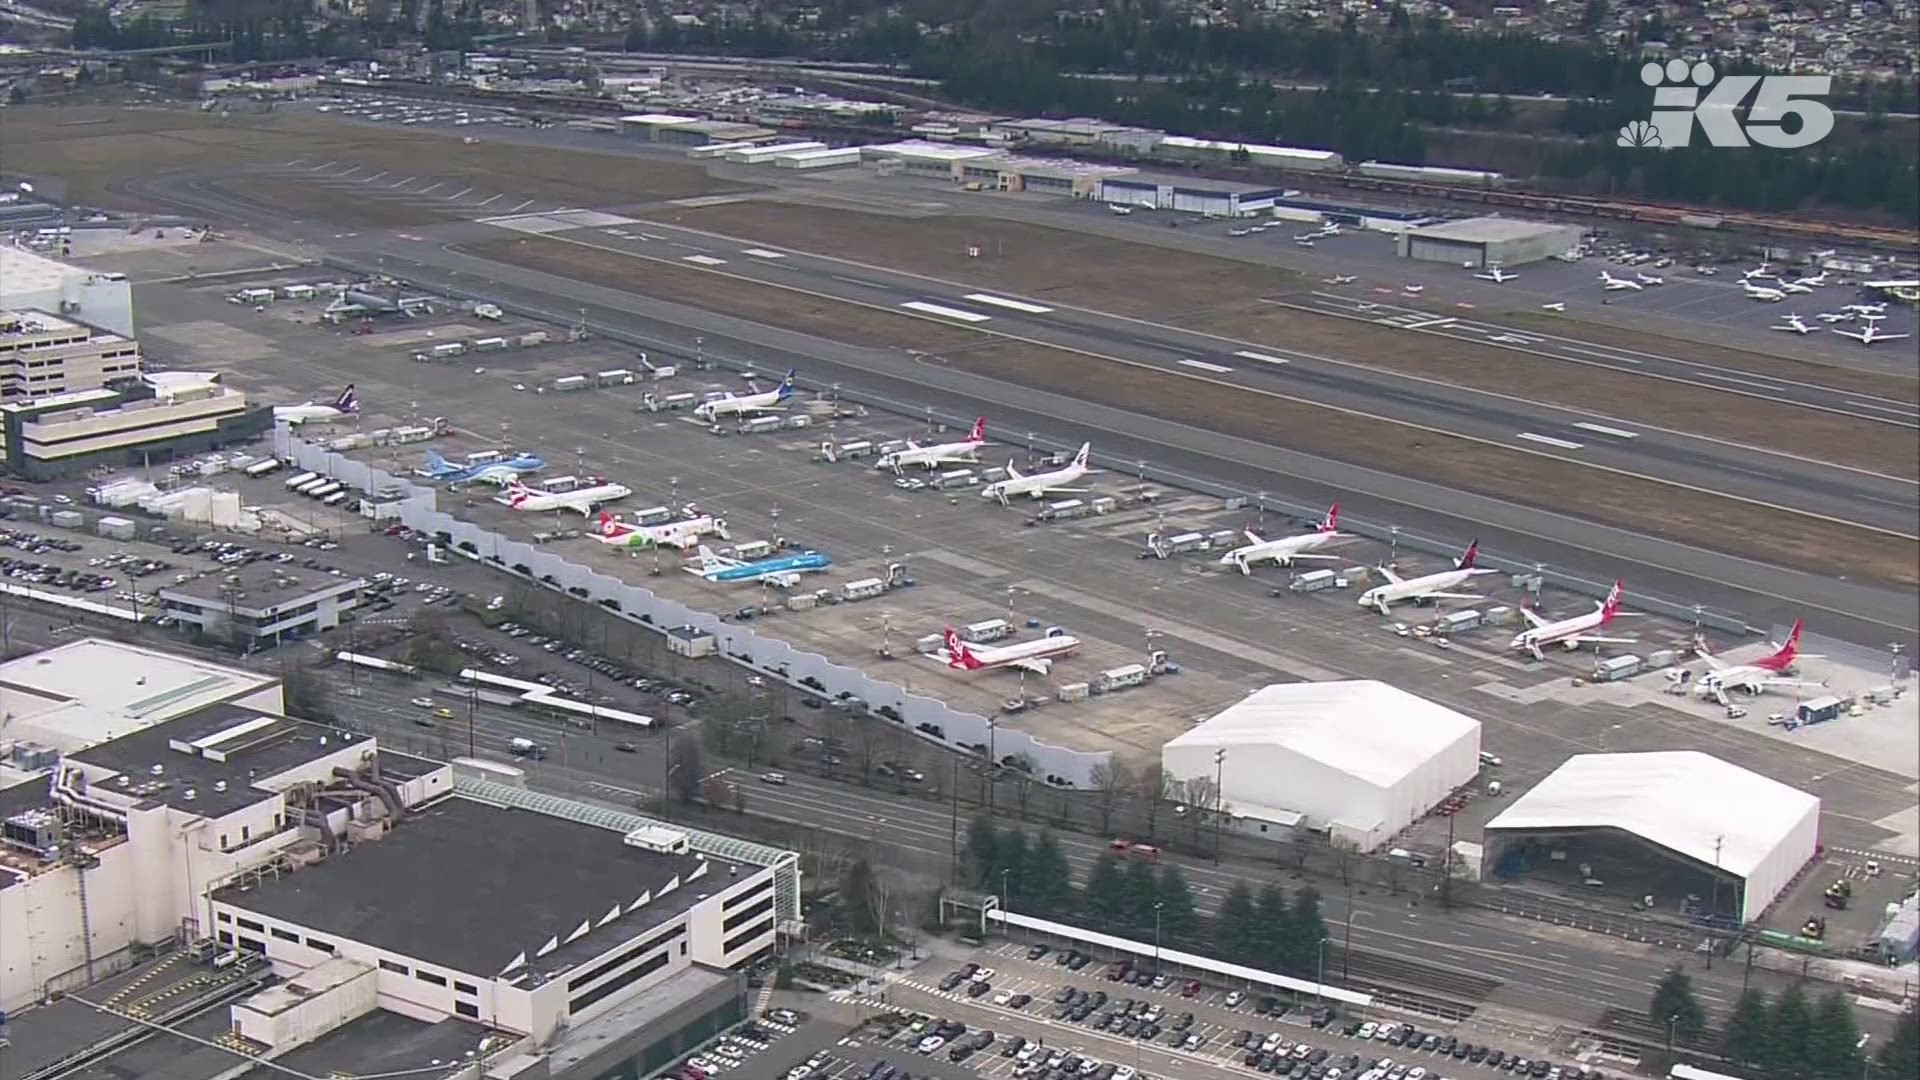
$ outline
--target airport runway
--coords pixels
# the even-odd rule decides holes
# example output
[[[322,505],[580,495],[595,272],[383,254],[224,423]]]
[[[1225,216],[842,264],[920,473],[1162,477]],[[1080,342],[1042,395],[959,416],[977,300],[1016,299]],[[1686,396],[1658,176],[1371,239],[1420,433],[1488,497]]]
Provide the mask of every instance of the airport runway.
[[[1478,534],[1490,549],[1522,559],[1537,559],[1597,582],[1624,575],[1647,592],[1743,614],[1757,626],[1815,612],[1835,635],[1876,647],[1920,633],[1908,592],[1786,570],[1356,466],[1253,443],[1055,395],[1040,394],[914,360],[898,351],[854,348],[735,318],[473,258],[421,239],[359,235],[338,239],[318,226],[295,230],[300,239],[371,269],[378,267],[429,288],[485,289],[494,299],[568,323],[581,316],[653,346],[690,357],[697,349],[773,372],[798,363],[811,384],[858,388],[913,408],[931,406],[956,414],[989,414],[998,430],[1028,431],[1057,444],[1097,437],[1099,457],[1110,463],[1140,461],[1249,492],[1264,492],[1308,506],[1342,499],[1360,518],[1397,524],[1410,532],[1458,541]],[[220,219],[261,220],[261,208],[227,201],[203,189],[172,186],[144,193]]]

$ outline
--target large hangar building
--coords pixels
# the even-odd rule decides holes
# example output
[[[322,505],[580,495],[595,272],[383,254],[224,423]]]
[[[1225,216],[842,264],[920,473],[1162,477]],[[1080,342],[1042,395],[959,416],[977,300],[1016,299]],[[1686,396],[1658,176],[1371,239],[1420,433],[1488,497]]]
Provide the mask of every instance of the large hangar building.
[[[1513,267],[1568,253],[1579,245],[1581,234],[1577,227],[1497,217],[1481,217],[1407,229],[1398,237],[1398,255],[1418,261],[1441,262],[1480,268],[1495,265]]]
[[[1501,877],[1566,877],[1566,883],[1653,897],[1663,907],[1693,896],[1716,906],[1717,917],[1732,924],[1755,921],[1783,892],[1818,851],[1819,798],[1699,751],[1575,755],[1489,822],[1485,831],[1485,868]]]
[[[1260,834],[1291,826],[1324,832],[1363,851],[1376,849],[1479,774],[1481,726],[1477,720],[1383,683],[1370,681],[1270,684],[1164,745],[1163,768],[1172,780],[1219,782],[1223,805],[1242,827]]]

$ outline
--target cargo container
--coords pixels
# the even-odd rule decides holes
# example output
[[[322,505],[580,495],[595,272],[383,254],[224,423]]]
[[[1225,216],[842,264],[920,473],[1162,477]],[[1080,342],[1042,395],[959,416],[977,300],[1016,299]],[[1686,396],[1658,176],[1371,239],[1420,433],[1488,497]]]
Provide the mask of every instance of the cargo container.
[[[1062,702],[1073,702],[1086,700],[1090,695],[1090,688],[1087,682],[1076,682],[1060,686],[1056,695],[1057,699]]]
[[[993,619],[970,624],[964,628],[962,635],[969,643],[982,644],[997,641],[1010,637],[1015,633],[1015,627],[1005,619]]]
[[[596,377],[600,386],[629,385],[635,383],[635,374],[629,369],[613,369],[597,373]]]
[[[1844,702],[1840,697],[1830,695],[1812,699],[1799,704],[1795,711],[1795,719],[1802,725],[1816,724],[1836,719],[1844,707]]]
[[[857,600],[879,596],[887,590],[885,582],[877,578],[869,578],[846,583],[840,588],[840,597],[845,600]]]
[[[1326,568],[1293,575],[1287,588],[1296,592],[1306,592],[1319,591],[1331,588],[1335,585],[1337,576],[1334,571]]]
[[[1131,664],[1101,672],[1093,682],[1093,688],[1101,692],[1108,692],[1143,685],[1147,682],[1149,673],[1146,667],[1140,664]]]
[[[1479,611],[1470,609],[1446,613],[1438,621],[1440,633],[1451,634],[1469,630],[1481,625],[1483,618]]]
[[[1615,681],[1631,677],[1639,672],[1642,664],[1641,658],[1631,653],[1604,659],[1595,664],[1594,675],[1595,681]]]
[[[137,525],[132,520],[111,516],[98,519],[95,527],[97,534],[105,538],[120,541],[130,541],[136,539]]]
[[[547,331],[534,331],[519,336],[518,343],[520,347],[530,347],[544,344],[550,339]]]
[[[782,418],[773,416],[766,416],[750,419],[741,424],[741,430],[748,434],[766,434],[778,431],[782,424]]]
[[[498,351],[507,349],[510,345],[508,339],[501,337],[489,337],[473,341],[472,348],[476,351]]]
[[[557,391],[575,391],[589,388],[592,384],[588,376],[576,375],[556,379],[553,384],[553,389]]]
[[[956,469],[941,473],[933,485],[939,489],[945,490],[969,486],[975,482],[975,473],[969,469]]]

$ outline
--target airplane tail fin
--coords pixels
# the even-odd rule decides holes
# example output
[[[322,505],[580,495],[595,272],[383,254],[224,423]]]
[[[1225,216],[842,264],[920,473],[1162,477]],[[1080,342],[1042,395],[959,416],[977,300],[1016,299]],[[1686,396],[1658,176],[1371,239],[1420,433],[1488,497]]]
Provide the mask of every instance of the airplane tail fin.
[[[794,391],[796,378],[796,369],[790,368],[779,385],[777,392],[779,400],[785,400],[791,397]]]
[[[1466,570],[1475,568],[1478,552],[1477,546],[1478,542],[1476,537],[1469,544],[1455,564],[1456,569]]]
[[[1318,527],[1318,531],[1324,533],[1337,532],[1339,509],[1339,505],[1336,501],[1330,508],[1323,518]]]
[[[619,523],[610,512],[602,510],[598,516],[598,524],[602,535],[613,536],[618,534]]]
[[[1618,578],[1602,603],[1600,611],[1603,625],[1617,614],[1623,598],[1623,580]]]
[[[448,464],[444,458],[436,450],[428,449],[425,453],[425,461],[428,469],[438,471],[447,468]]]
[[[1090,455],[1090,442],[1082,444],[1075,456],[1072,463],[1074,468],[1083,469],[1088,466]]]
[[[1783,667],[1790,664],[1798,655],[1803,625],[1803,620],[1796,620],[1788,636],[1771,659]]]
[[[982,416],[977,418],[973,427],[967,437],[966,441],[972,443],[981,443],[985,441],[985,434],[986,418]]]
[[[345,413],[356,413],[358,408],[357,397],[357,392],[355,384],[350,383],[343,390],[336,400],[335,407]]]
[[[966,644],[950,626],[944,632],[946,648],[949,656],[948,664],[951,668],[966,670],[976,670],[982,666],[979,660],[971,653]]]

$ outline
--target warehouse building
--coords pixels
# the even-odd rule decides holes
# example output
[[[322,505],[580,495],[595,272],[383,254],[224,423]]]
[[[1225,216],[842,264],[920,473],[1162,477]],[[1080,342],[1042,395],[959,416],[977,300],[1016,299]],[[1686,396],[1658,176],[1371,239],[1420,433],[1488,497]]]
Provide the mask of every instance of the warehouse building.
[[[661,126],[653,132],[652,141],[663,144],[692,147],[749,142],[773,138],[777,133],[772,129],[751,124],[722,120],[697,120],[690,123]]]
[[[1174,782],[1218,782],[1223,807],[1242,830],[1273,835],[1293,826],[1321,833],[1364,852],[1377,848],[1479,774],[1481,726],[1477,720],[1378,681],[1270,684],[1164,745],[1162,769]]]
[[[316,575],[286,567],[262,565],[224,574],[197,577],[185,582],[158,589],[162,614],[202,635],[231,643],[244,642],[249,650],[272,647],[284,641],[333,629],[357,606],[364,579]]]
[[[776,168],[806,170],[853,166],[858,166],[861,160],[859,147],[820,147],[776,155],[770,160]]]
[[[1002,154],[959,161],[957,179],[971,189],[999,191],[1028,191],[1082,198],[1095,198],[1102,179],[1130,175],[1137,171],[1129,167],[1073,161],[1069,159],[1029,157]]]
[[[993,122],[986,126],[985,135],[990,142],[1071,148],[1097,146],[1113,150],[1148,153],[1166,137],[1164,132],[1118,124],[1085,117],[1066,119],[1010,119]]]
[[[212,381],[189,383],[137,379],[103,387],[0,405],[0,469],[28,479],[49,480],[79,476],[100,465],[118,466],[163,461],[262,438],[272,427],[272,408],[252,404],[244,393]]]
[[[1578,247],[1582,233],[1578,227],[1495,217],[1482,217],[1406,229],[1398,237],[1398,253],[1402,258],[1480,268],[1497,265],[1509,268],[1565,254]]]
[[[749,146],[727,152],[723,159],[731,163],[749,165],[766,164],[783,155],[828,148],[825,143],[811,141],[797,141],[781,143],[769,143]]]
[[[0,399],[14,400],[96,389],[111,381],[133,377],[140,372],[141,357],[137,341],[121,334],[101,331],[89,325],[42,310],[30,309],[0,310]]]
[[[1248,184],[1183,176],[1170,177],[1141,174],[1104,178],[1100,181],[1098,199],[1110,204],[1138,208],[1147,208],[1228,217],[1263,215],[1271,212],[1277,199],[1286,194],[1283,190],[1268,185]]]
[[[911,176],[952,180],[959,175],[959,163],[994,157],[996,152],[985,148],[911,140],[861,147],[862,162],[883,174],[898,172]]]
[[[71,266],[10,244],[0,246],[0,311],[39,311],[82,323],[108,333],[131,338],[135,333],[131,286],[126,274],[97,272]]]
[[[1312,172],[1338,171],[1344,164],[1342,156],[1334,151],[1207,139],[1184,136],[1168,136],[1154,148],[1156,154],[1173,160],[1239,163],[1260,167]]]
[[[1651,895],[1656,906],[1677,907],[1693,896],[1703,905],[1718,904],[1715,916],[1735,926],[1756,920],[1816,855],[1819,844],[1819,798],[1698,751],[1576,755],[1514,802],[1485,826],[1485,873],[1506,878],[1533,877],[1574,888],[1590,888],[1636,899]]]

